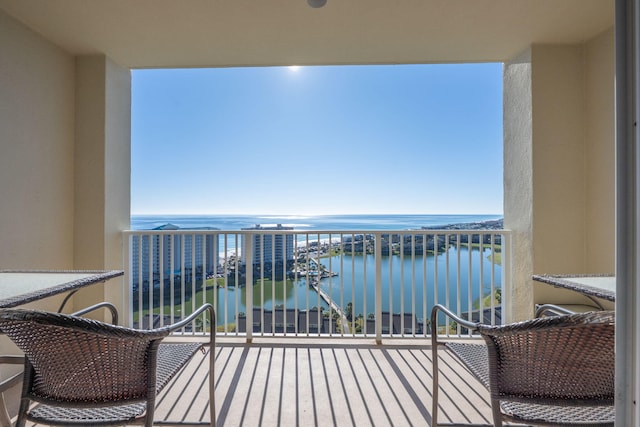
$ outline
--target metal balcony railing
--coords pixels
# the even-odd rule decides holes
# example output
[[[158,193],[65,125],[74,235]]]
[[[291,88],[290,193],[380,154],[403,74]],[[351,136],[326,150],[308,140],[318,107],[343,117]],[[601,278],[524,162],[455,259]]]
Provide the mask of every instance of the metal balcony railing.
[[[462,318],[500,325],[502,306],[508,304],[503,288],[509,283],[510,234],[504,230],[317,231],[252,229],[240,231],[205,230],[125,231],[126,279],[129,285],[129,317],[131,326],[144,328],[169,324],[187,315],[203,302],[211,302],[216,309],[218,335],[247,337],[248,341],[255,336],[332,337],[368,337],[380,340],[384,337],[425,337],[435,330],[440,334],[459,335],[467,332],[456,325],[428,324],[430,309],[437,303],[445,304]],[[197,333],[210,326],[210,320],[204,318],[185,329],[184,333]]]

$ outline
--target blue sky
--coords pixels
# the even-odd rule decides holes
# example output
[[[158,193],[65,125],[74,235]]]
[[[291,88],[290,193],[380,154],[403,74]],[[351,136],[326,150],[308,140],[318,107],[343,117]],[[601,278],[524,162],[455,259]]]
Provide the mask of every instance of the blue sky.
[[[502,64],[479,64],[347,66],[134,70],[132,96],[132,214],[276,214],[299,215],[343,214],[502,214]]]

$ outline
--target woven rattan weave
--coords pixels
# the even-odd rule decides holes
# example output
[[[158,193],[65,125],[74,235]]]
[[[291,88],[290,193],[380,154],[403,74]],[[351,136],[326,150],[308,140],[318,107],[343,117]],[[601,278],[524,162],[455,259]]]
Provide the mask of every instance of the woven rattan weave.
[[[459,341],[439,342],[437,334],[432,335],[434,378],[433,424],[437,422],[438,394],[437,350],[439,345],[444,345],[464,363],[489,391],[491,396],[494,425],[501,426],[502,420],[537,425],[572,426],[612,426],[614,422],[614,327],[614,313],[605,311],[542,318],[501,326],[491,326],[474,323],[461,319],[442,306],[435,306],[432,313],[432,324],[436,324],[437,315],[440,310],[457,323],[482,336],[486,345],[465,343]]]
[[[40,311],[5,309],[0,311],[0,329],[26,354],[25,370],[21,405],[16,425],[23,426],[26,419],[39,423],[54,425],[121,425],[127,423],[152,425],[156,395],[185,364],[203,344],[199,343],[177,344],[160,342],[172,332],[183,327],[207,310],[214,320],[213,308],[207,304],[181,322],[154,330],[134,330],[76,316]],[[210,355],[210,391],[213,387],[213,357]],[[212,425],[215,421],[213,393],[210,397]],[[41,403],[30,410],[32,401]],[[209,334],[212,348],[215,334]]]

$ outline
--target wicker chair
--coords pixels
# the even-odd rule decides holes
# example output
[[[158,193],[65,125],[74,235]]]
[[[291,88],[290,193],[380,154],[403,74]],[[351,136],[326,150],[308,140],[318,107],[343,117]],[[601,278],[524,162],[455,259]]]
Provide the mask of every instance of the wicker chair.
[[[535,318],[548,316],[570,314],[583,313],[595,311],[604,311],[604,308],[600,305],[574,304],[538,304],[535,308]]]
[[[212,305],[205,304],[188,317],[172,325],[152,330],[134,330],[76,316],[41,311],[8,309],[0,310],[0,328],[25,354],[25,367],[21,402],[16,426],[24,426],[26,420],[49,425],[84,426],[138,424],[152,426],[156,395],[202,346],[202,343],[160,343],[170,333],[186,326],[208,310],[211,321],[209,364],[209,384],[211,425],[215,425],[214,376],[215,317]],[[33,402],[40,403],[32,407]]]
[[[481,335],[486,345],[455,341],[439,342],[436,330],[432,334],[433,392],[432,425],[437,426],[438,398],[438,346],[443,345],[460,359],[490,392],[494,426],[501,426],[503,421],[507,421],[535,425],[570,426],[583,425],[614,426],[614,313],[605,311],[547,317],[501,326],[484,325],[461,319],[441,305],[436,305],[432,310],[431,324],[435,326],[440,311],[461,326]]]

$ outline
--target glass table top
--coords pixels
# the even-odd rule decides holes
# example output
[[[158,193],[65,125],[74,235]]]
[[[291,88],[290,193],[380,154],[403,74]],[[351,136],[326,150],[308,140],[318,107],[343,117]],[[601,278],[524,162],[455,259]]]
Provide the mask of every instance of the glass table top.
[[[115,270],[93,271],[24,271],[2,270],[0,274],[0,307],[12,307],[64,292],[74,290],[123,275],[122,271]]]

